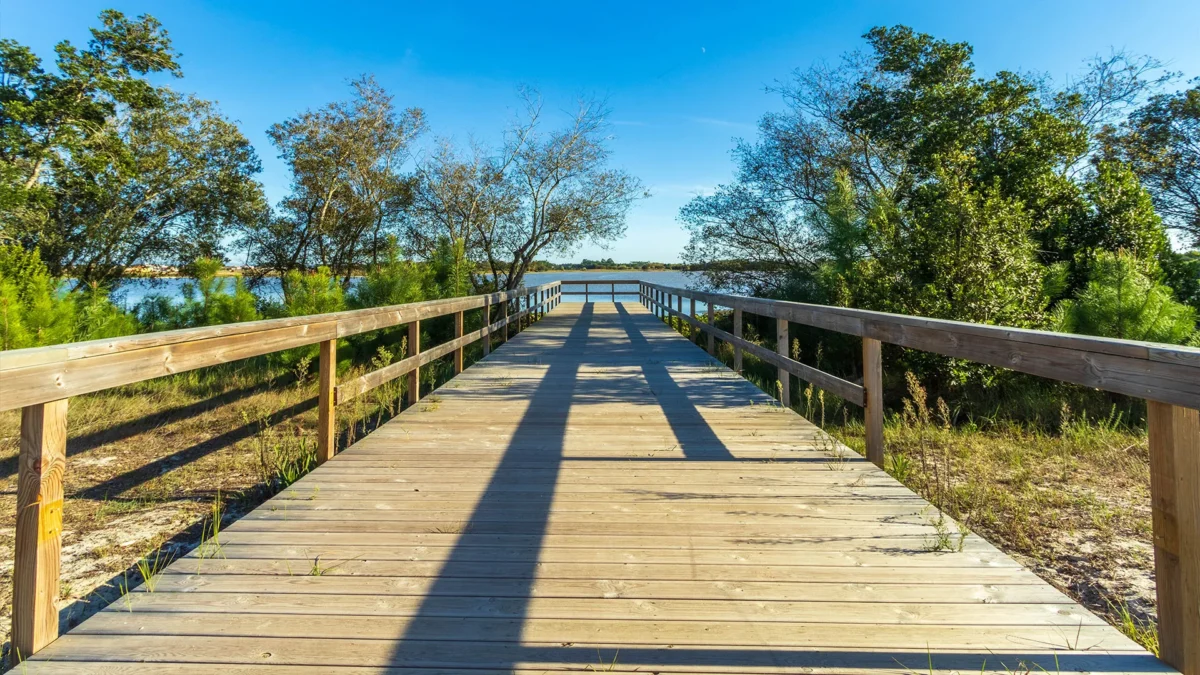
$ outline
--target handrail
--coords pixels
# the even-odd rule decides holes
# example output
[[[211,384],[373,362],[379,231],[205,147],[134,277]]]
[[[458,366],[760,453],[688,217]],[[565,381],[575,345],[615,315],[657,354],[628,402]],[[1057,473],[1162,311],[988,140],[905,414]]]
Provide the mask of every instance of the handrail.
[[[617,293],[616,285],[626,285],[639,286],[642,282],[637,280],[580,279],[582,280],[560,280],[560,284],[566,286],[579,285],[583,285],[584,291],[573,291],[563,290],[562,295],[584,295],[584,302],[589,302],[591,294],[609,295],[611,301],[615,302]],[[608,293],[599,292],[595,294],[591,289],[592,285],[608,286]],[[632,292],[622,294],[632,295]]]
[[[883,468],[884,454],[881,343],[888,343],[1146,399],[1160,647],[1161,659],[1185,673],[1200,673],[1200,529],[1200,391],[1200,349],[1156,343],[1083,336],[706,292],[642,282],[638,296],[654,313],[679,318],[708,335],[708,351],[715,354],[714,337],[734,345],[734,369],[740,371],[742,349],[778,367],[783,401],[787,403],[790,373],[865,407],[866,458]],[[788,358],[790,321],[863,338],[863,383],[860,387]],[[744,311],[776,319],[777,354],[741,338]],[[714,305],[734,309],[734,334],[714,327]],[[697,299],[708,304],[707,323],[695,319]],[[690,316],[683,312],[683,297],[691,300]]]
[[[343,401],[399,376],[409,375],[409,404],[419,400],[419,368],[434,359],[453,352],[455,374],[463,369],[463,347],[484,337],[484,355],[490,352],[490,335],[502,328],[505,341],[514,322],[519,331],[522,319],[557,306],[561,300],[561,283],[549,283],[488,294],[350,311],[187,329],[44,347],[0,352],[0,411],[22,408],[13,578],[12,651],[14,665],[57,638],[58,616],[54,602],[59,590],[64,475],[66,467],[67,405],[70,397],[298,347],[319,344],[317,463],[329,460],[335,453],[335,405]],[[336,345],[339,338],[406,324],[408,328],[408,357],[398,362],[336,387]],[[424,353],[420,350],[420,320],[449,315],[455,316],[455,338]],[[487,325],[464,336],[463,312],[483,308]],[[491,306],[500,308],[501,319],[491,322]],[[509,307],[515,303],[517,311],[510,315]]]
[[[51,401],[196,369],[312,344],[496,304],[557,287],[557,282],[551,283],[488,294],[332,313],[220,325],[0,352],[0,411]]]
[[[987,325],[870,311],[712,293],[644,283],[645,287],[751,313],[963,359],[1099,389],[1194,408],[1200,408],[1200,348]]]

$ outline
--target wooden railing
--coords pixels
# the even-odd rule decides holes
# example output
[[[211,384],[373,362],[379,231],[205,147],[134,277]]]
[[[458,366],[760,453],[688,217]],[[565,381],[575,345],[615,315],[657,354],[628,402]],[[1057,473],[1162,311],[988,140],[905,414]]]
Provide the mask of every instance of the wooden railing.
[[[544,313],[561,302],[560,283],[552,283],[491,294],[327,314],[251,322],[147,334],[46,347],[0,352],[0,411],[22,408],[13,575],[12,654],[14,664],[57,638],[59,620],[55,604],[59,589],[64,474],[66,470],[67,412],[70,397],[298,347],[320,344],[317,463],[330,459],[335,451],[335,406],[396,377],[409,375],[409,404],[418,402],[420,366],[453,352],[454,372],[462,372],[464,347],[482,338],[484,355],[490,351],[491,335],[498,333],[507,340],[511,326],[536,313]],[[339,385],[336,381],[336,345],[338,338],[408,324],[408,355],[403,360]],[[453,314],[456,338],[421,352],[420,321]],[[485,326],[464,336],[463,313],[482,308]],[[498,307],[499,318],[492,322],[492,307]]]
[[[571,290],[563,290],[561,295],[568,296],[584,295],[583,302],[591,302],[591,295],[607,296],[611,302],[615,302],[617,295],[631,295],[640,294],[640,290],[620,291],[615,288],[619,285],[639,287],[641,282],[637,280],[564,280],[560,282],[564,287],[583,286],[583,291]],[[591,286],[599,286],[602,290],[595,292],[591,290]],[[607,292],[602,289],[606,286],[608,287]]]
[[[639,297],[656,315],[676,318],[707,335],[708,352],[715,353],[714,338],[728,342],[734,348],[734,369],[741,372],[743,351],[777,367],[782,401],[789,401],[789,375],[796,376],[864,408],[867,458],[882,468],[884,461],[881,343],[888,343],[1145,399],[1147,404],[1153,522],[1161,659],[1188,675],[1200,675],[1200,411],[1200,349],[1186,347],[1011,328],[689,290],[641,282]],[[796,361],[788,355],[790,322],[862,337],[862,384],[849,382]],[[745,312],[776,319],[776,352],[742,338]],[[732,308],[733,334],[714,327],[714,307]],[[706,321],[697,319],[696,301],[707,304]],[[690,300],[689,311],[684,310],[683,299]]]

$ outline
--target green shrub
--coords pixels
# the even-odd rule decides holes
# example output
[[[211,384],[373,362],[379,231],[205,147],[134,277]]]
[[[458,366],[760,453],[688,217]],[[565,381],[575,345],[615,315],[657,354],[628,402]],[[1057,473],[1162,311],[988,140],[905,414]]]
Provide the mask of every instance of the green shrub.
[[[1152,279],[1144,272],[1146,263],[1131,253],[1099,253],[1087,284],[1074,299],[1062,302],[1056,310],[1055,321],[1057,329],[1068,332],[1117,338],[1177,344],[1183,344],[1195,339],[1196,327],[1196,310],[1175,300],[1171,288]]]
[[[86,287],[82,290],[64,291],[64,282],[51,276],[37,249],[28,251],[18,246],[0,246],[0,347],[6,350],[125,335],[137,332],[135,319],[113,304],[104,288],[97,286]]]

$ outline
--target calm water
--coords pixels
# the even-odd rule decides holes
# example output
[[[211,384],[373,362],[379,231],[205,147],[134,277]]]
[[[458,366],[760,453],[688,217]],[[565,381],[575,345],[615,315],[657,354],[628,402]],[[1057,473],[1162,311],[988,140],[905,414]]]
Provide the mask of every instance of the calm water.
[[[563,271],[526,274],[526,285],[536,285],[560,279],[566,284],[564,291],[583,290],[582,286],[571,287],[568,282],[615,280],[631,280],[648,281],[666,286],[689,287],[700,280],[697,273],[670,271],[562,272]],[[113,299],[117,304],[131,308],[149,295],[163,295],[178,300],[182,299],[182,286],[188,279],[131,279],[122,284]],[[260,297],[281,297],[279,278],[265,278],[255,291]],[[617,301],[637,302],[637,289],[633,286],[617,286]],[[592,288],[597,292],[592,300],[608,300],[607,286]],[[569,302],[582,301],[584,296],[566,295],[563,300]],[[233,283],[230,279],[226,286],[232,288]],[[698,302],[698,310],[704,306]]]

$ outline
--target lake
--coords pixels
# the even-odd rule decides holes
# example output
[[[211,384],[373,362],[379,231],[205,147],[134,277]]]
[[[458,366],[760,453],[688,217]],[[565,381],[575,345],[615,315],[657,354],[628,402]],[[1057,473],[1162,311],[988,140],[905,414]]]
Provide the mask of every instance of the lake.
[[[647,281],[666,286],[690,287],[699,282],[700,273],[673,271],[594,271],[559,271],[530,273],[525,276],[525,283],[531,286],[558,280],[566,282],[616,280],[632,280]],[[148,279],[143,277],[125,280],[113,296],[113,302],[130,309],[149,295],[164,295],[177,301],[182,299],[181,288],[189,279],[172,278]],[[255,293],[261,296],[279,298],[281,294],[279,279],[274,276],[263,280]],[[617,300],[625,302],[638,302],[636,288],[628,287],[618,287]],[[596,287],[597,294],[591,299],[606,300],[609,296]],[[583,296],[566,295],[564,301],[583,301]],[[701,303],[697,303],[698,311],[702,311],[705,306]],[[568,287],[563,290],[582,290],[582,286],[572,289]],[[232,289],[232,279],[227,285]]]

